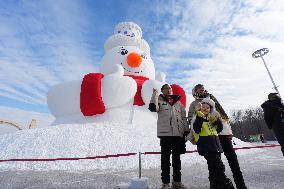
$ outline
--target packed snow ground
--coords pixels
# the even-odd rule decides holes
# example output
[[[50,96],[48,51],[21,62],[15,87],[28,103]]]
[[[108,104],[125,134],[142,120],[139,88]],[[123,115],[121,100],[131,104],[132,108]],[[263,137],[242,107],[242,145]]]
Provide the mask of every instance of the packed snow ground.
[[[70,118],[66,119],[66,124],[64,124],[30,130],[25,130],[7,134],[0,135],[0,159],[47,158],[54,158],[91,157],[101,155],[119,154],[145,152],[160,152],[159,140],[156,136],[156,113],[151,113],[141,108],[136,108],[134,112],[134,116],[132,124],[129,123],[129,112],[119,109],[115,112],[88,119],[90,123],[86,123],[86,119],[79,121],[77,120],[77,124],[67,124]],[[138,156],[134,156],[109,158],[105,159],[70,161],[40,162],[4,162],[0,163],[0,170],[96,170],[103,170],[108,171],[137,169],[138,165]],[[160,159],[159,155],[148,155],[143,157],[143,165],[145,169],[156,168],[160,166]],[[200,162],[202,158],[199,157],[197,153],[182,156],[182,162],[187,166]],[[243,142],[234,137],[235,147],[251,146],[250,144]],[[114,122],[110,122],[106,121],[108,116],[116,115],[119,119]],[[187,150],[194,150],[197,148],[189,142],[187,142]],[[249,153],[253,153],[259,149],[253,150],[246,150],[239,152],[242,154]]]

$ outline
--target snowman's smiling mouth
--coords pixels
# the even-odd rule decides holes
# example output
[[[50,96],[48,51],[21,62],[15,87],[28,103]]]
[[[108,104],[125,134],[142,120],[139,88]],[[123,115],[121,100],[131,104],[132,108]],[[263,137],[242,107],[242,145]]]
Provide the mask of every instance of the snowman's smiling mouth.
[[[125,70],[130,73],[133,73],[133,72],[125,68],[123,65],[123,63],[121,63],[122,66],[124,70]],[[134,72],[136,74],[142,73],[144,71],[142,70],[140,71],[138,71]]]

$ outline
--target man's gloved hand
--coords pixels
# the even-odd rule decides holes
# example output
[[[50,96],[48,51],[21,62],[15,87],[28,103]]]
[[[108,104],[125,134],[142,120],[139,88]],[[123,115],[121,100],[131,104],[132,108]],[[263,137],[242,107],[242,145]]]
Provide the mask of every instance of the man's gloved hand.
[[[226,122],[229,126],[231,122],[230,119],[226,119],[221,117],[222,119],[222,121]]]
[[[185,131],[183,134],[183,138],[185,138],[189,133],[189,131]]]
[[[201,109],[202,104],[199,102],[198,103],[195,107],[195,111],[200,111]]]

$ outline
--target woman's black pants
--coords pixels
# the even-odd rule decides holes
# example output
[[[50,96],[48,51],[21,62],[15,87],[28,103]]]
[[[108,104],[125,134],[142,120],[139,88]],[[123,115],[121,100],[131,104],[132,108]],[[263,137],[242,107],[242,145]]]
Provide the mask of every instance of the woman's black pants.
[[[231,139],[225,136],[223,136],[219,135],[220,143],[221,141],[222,148],[227,159],[230,167],[233,174],[233,176],[237,189],[247,189],[243,177],[238,161],[237,156],[233,147]]]
[[[221,153],[214,152],[204,153],[203,155],[207,161],[209,173],[210,189],[234,189],[234,187],[230,180],[225,174],[225,167],[221,159]]]

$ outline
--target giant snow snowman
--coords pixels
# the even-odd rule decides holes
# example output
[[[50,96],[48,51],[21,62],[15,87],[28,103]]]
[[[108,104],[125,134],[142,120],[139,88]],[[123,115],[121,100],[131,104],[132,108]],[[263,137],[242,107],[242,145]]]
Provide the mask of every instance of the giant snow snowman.
[[[142,119],[147,114],[154,115],[147,110],[151,97],[153,88],[160,90],[161,86],[166,83],[164,73],[160,73],[156,74],[148,43],[142,37],[142,30],[138,25],[132,22],[121,22],[114,28],[114,34],[107,39],[104,45],[105,54],[100,65],[100,69],[98,73],[90,73],[84,76],[84,78],[74,81],[66,82],[52,87],[48,93],[47,101],[50,112],[57,118],[53,124],[70,123],[74,123],[90,121],[132,121],[134,116]],[[181,102],[185,105],[186,101],[185,91],[180,86],[173,84],[172,86],[174,94],[178,94],[182,96]]]

